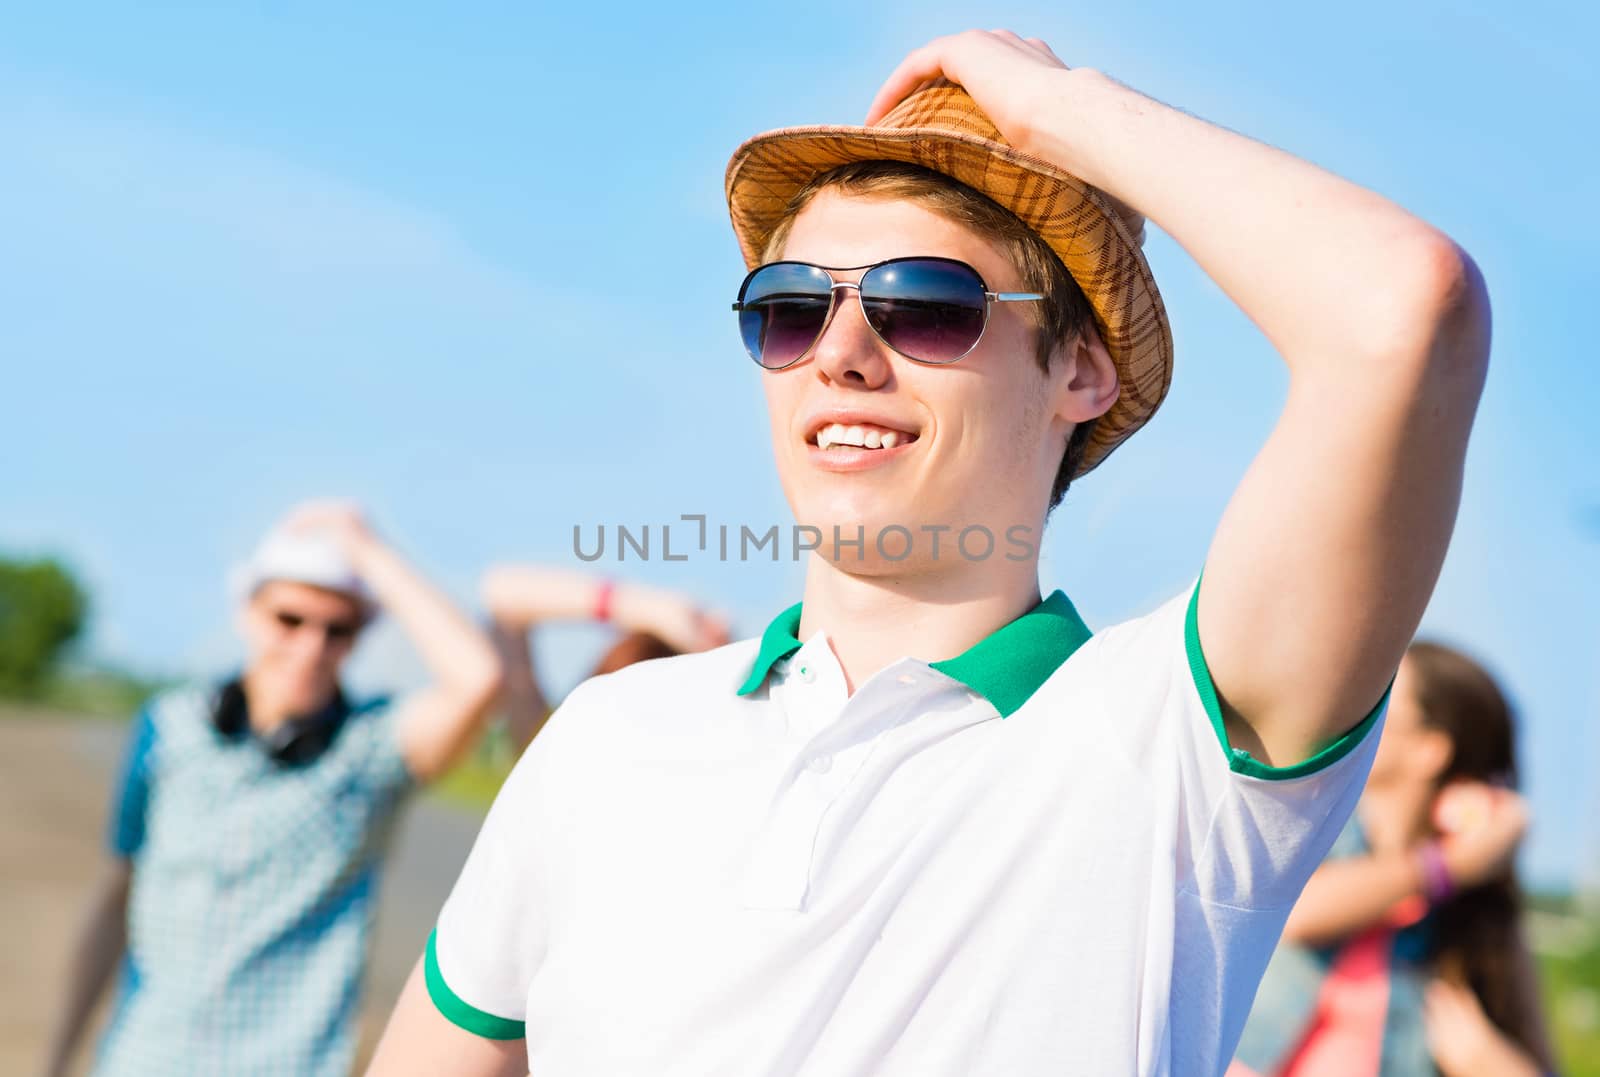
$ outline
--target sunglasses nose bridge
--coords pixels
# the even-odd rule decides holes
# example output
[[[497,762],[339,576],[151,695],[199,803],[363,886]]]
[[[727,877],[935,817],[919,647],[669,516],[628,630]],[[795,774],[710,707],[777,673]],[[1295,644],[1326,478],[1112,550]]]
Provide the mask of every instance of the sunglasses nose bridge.
[[[872,385],[880,384],[886,370],[878,345],[887,346],[887,342],[869,317],[860,281],[834,281],[829,284],[830,303],[827,317],[808,352],[831,378],[842,381],[852,374]],[[854,305],[860,324],[839,328],[837,321],[840,311],[851,302],[841,291],[855,291],[857,301]]]
[[[868,317],[860,281],[839,281],[835,280],[830,282],[830,304],[827,319],[818,336],[819,341],[831,326],[843,303],[842,298],[839,294],[841,290],[852,290],[856,293],[859,312],[863,321],[871,332],[881,340],[881,336]]]

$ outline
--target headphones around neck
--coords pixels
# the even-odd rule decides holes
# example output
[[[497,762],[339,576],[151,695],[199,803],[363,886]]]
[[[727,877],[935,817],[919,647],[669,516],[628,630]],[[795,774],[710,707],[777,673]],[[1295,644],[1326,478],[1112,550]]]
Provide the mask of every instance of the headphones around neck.
[[[288,718],[269,731],[259,732],[250,727],[247,703],[241,678],[233,678],[219,689],[213,706],[212,721],[218,733],[231,740],[250,735],[274,762],[287,767],[303,766],[312,762],[328,749],[351,708],[342,690],[336,686],[333,697],[323,708],[309,715]]]

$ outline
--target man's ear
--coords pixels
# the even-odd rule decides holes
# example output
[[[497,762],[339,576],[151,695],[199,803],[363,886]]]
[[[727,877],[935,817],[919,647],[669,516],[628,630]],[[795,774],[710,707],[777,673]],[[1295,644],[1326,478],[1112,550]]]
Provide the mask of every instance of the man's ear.
[[[1057,412],[1060,417],[1075,424],[1091,421],[1107,412],[1118,398],[1120,383],[1117,368],[1096,327],[1091,323],[1057,348],[1052,358],[1052,368],[1061,369],[1065,376],[1058,398]]]

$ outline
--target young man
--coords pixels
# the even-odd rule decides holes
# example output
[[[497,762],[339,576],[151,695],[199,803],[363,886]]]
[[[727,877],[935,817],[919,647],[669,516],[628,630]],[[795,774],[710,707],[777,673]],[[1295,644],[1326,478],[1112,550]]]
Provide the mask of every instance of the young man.
[[[498,688],[499,668],[489,641],[467,618],[369,530],[353,507],[324,503],[303,506],[266,539],[239,575],[239,625],[249,652],[242,674],[222,684],[196,684],[161,694],[138,717],[114,810],[110,862],[73,958],[69,990],[45,1072],[63,1073],[95,1001],[120,960],[123,985],[97,1063],[96,1074],[345,1074],[352,1060],[360,983],[377,886],[378,866],[397,808],[418,783],[440,775],[473,739]],[[434,682],[393,706],[387,699],[352,700],[341,691],[338,676],[365,625],[381,607],[408,634]]]
[[[1473,265],[1447,238],[1388,202],[1298,160],[1159,104],[1012,34],[970,32],[916,50],[885,83],[863,128],[800,128],[764,135],[739,150],[728,172],[731,212],[751,273],[736,304],[748,349],[762,365],[777,466],[796,519],[825,535],[797,604],[754,641],[630,669],[576,689],[508,779],[393,1018],[372,1073],[573,1074],[1220,1074],[1289,905],[1347,817],[1369,765],[1384,693],[1431,591],[1452,527],[1469,428],[1486,370],[1487,305]],[[1136,210],[1162,225],[1255,320],[1291,367],[1283,418],[1233,497],[1196,586],[1151,615],[1091,636],[1060,592],[1039,601],[1037,534],[1068,479],[1091,468],[1155,410],[1170,376],[1170,333],[1137,241]]]

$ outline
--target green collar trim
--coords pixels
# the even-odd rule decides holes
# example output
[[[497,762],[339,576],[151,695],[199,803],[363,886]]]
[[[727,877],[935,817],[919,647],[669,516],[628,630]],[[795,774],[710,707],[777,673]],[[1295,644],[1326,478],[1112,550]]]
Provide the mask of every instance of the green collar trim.
[[[1032,610],[999,629],[954,658],[930,663],[931,668],[955,679],[986,698],[1004,718],[1016,712],[1060,665],[1092,636],[1067,596],[1058,589]],[[775,617],[763,634],[756,659],[738,695],[748,695],[761,688],[775,663],[802,647],[797,635],[803,606],[798,602]]]
[[[763,684],[775,663],[798,650],[802,645],[797,637],[802,611],[802,603],[796,603],[776,616],[769,624],[763,634],[757,656],[748,676],[737,692],[742,696],[752,694]]]

